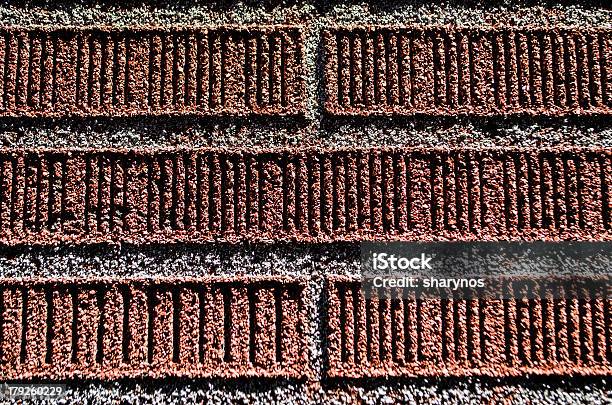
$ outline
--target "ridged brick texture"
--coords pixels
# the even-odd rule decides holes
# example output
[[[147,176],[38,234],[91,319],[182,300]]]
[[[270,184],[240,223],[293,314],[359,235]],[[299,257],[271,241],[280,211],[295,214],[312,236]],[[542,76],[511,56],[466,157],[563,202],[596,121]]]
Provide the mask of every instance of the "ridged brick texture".
[[[0,243],[5,244],[44,244],[64,242],[85,243],[107,241],[144,242],[271,240],[332,241],[337,240],[502,240],[506,239],[549,240],[612,240],[612,155],[609,151],[592,149],[524,151],[520,150],[339,150],[313,150],[261,152],[206,150],[115,151],[111,150],[53,151],[0,151]]]
[[[13,117],[32,116],[44,117],[74,115],[115,116],[168,114],[217,115],[236,115],[259,114],[288,115],[302,112],[304,101],[304,89],[302,65],[302,36],[299,28],[287,26],[224,27],[211,29],[136,29],[114,30],[92,29],[25,30],[6,28],[0,29],[0,115]]]
[[[597,291],[582,294],[579,298],[553,298],[545,293],[539,299],[415,299],[414,295],[398,299],[364,299],[358,282],[340,277],[331,277],[328,286],[328,375],[333,377],[435,376],[452,375],[521,376],[527,374],[550,375],[610,375],[612,371],[612,302],[605,291]],[[526,296],[527,291],[515,291],[517,297]]]
[[[154,378],[172,376],[201,377],[303,377],[307,368],[302,322],[304,318],[303,287],[300,281],[280,278],[236,278],[226,279],[125,280],[121,279],[35,280],[5,279],[0,281],[1,298],[0,317],[0,380],[41,378],[48,379],[77,378],[114,379],[124,377],[148,376]]]
[[[423,114],[449,115],[458,114],[490,115],[525,114],[563,115],[568,114],[610,114],[612,110],[612,31],[604,29],[569,30],[565,29],[537,29],[527,30],[495,29],[489,30],[438,28],[399,28],[362,26],[330,29],[324,33],[325,67],[325,110],[332,114],[347,115],[395,114],[400,115]]]

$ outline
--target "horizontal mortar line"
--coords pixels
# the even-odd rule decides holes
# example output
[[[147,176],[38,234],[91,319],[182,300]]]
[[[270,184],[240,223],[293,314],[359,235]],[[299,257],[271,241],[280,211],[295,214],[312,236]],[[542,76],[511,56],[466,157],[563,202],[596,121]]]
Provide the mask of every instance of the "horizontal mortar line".
[[[347,27],[333,27],[323,32],[325,111],[333,115],[408,115],[417,114],[440,115],[469,115],[488,116],[518,114],[554,116],[604,114],[612,114],[612,67],[609,62],[612,51],[612,32],[608,29],[569,29],[565,28],[527,29],[504,28],[492,29],[468,29],[441,27],[389,27],[364,25]]]
[[[327,287],[328,305],[327,337],[328,373],[330,377],[358,378],[371,377],[458,376],[476,375],[498,377],[533,375],[609,375],[612,371],[612,345],[609,332],[611,327],[609,313],[612,302],[602,290],[588,298],[550,298],[474,299],[416,299],[413,291],[403,298],[365,298],[357,281],[341,276],[331,276]]]
[[[117,116],[192,115],[198,116],[295,115],[303,113],[305,94],[303,75],[303,38],[300,26],[268,26],[264,25],[190,28],[131,28],[112,30],[96,29],[48,29],[42,28],[22,29],[0,28],[0,116],[11,117]]]
[[[86,278],[77,280],[63,279],[0,279],[1,310],[0,315],[0,379],[8,380],[92,378],[106,380],[135,377],[162,378],[172,376],[189,377],[248,378],[265,377],[300,378],[307,374],[303,333],[303,280],[280,277],[231,277],[227,278],[149,279]]]
[[[384,240],[612,240],[612,156],[610,151],[598,149],[507,150],[401,149],[248,151],[198,150],[123,151],[107,150],[0,150],[0,243],[5,245],[118,242],[138,244],[155,242],[262,241],[295,240],[311,242]]]

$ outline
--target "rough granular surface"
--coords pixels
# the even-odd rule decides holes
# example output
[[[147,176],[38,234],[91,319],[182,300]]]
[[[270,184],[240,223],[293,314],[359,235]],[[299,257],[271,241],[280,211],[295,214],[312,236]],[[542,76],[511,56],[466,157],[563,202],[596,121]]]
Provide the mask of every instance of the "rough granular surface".
[[[234,277],[227,279],[178,279],[132,280],[108,279],[57,280],[47,279],[20,281],[3,279],[2,304],[1,372],[4,379],[17,380],[39,378],[48,379],[79,378],[114,379],[146,376],[152,378],[175,376],[188,377],[301,377],[307,373],[301,322],[304,316],[301,296],[303,288],[299,280]]]
[[[337,377],[467,375],[516,376],[531,374],[596,374],[609,375],[611,371],[612,347],[609,322],[612,302],[599,291],[580,298],[552,298],[552,289],[544,299],[426,299],[415,297],[402,298],[390,297],[365,299],[357,282],[333,277],[328,283],[329,305],[329,352],[330,374]]]
[[[442,115],[463,114],[491,115],[502,114],[542,114],[546,115],[608,113],[612,102],[612,88],[609,82],[611,31],[603,30],[568,31],[563,29],[518,31],[504,30],[479,31],[473,30],[375,28],[366,26],[352,29],[339,28],[325,32],[325,80],[326,110],[333,114],[359,115],[390,114],[404,115],[417,113]]]
[[[43,117],[81,115],[89,116],[178,115],[234,115],[259,114],[282,115],[299,113],[304,103],[304,88],[302,80],[302,40],[299,27],[257,27],[244,28],[129,30],[17,30],[5,29],[0,35],[0,64],[3,108],[0,113],[5,116],[39,116]]]
[[[91,246],[52,248],[9,248],[0,263],[0,274],[4,277],[6,290],[14,291],[15,287],[36,286],[54,291],[61,286],[89,286],[82,277],[94,278],[101,286],[134,285],[167,287],[178,278],[192,282],[199,277],[209,282],[222,277],[221,284],[249,277],[272,275],[272,279],[290,280],[299,280],[304,286],[301,296],[305,311],[301,319],[306,353],[311,368],[308,380],[274,380],[265,384],[255,379],[234,381],[230,379],[217,380],[199,379],[189,381],[164,378],[117,382],[96,382],[89,379],[84,384],[69,378],[71,390],[68,399],[89,398],[95,401],[112,398],[152,398],[159,394],[166,401],[177,395],[187,398],[210,399],[249,398],[255,402],[278,399],[285,394],[300,404],[336,398],[344,402],[352,398],[379,400],[386,396],[397,400],[415,398],[477,398],[473,389],[483,390],[486,399],[512,394],[519,398],[535,395],[544,398],[601,398],[606,389],[607,375],[586,377],[536,377],[532,374],[511,378],[493,379],[489,377],[451,378],[443,376],[414,379],[407,377],[389,380],[395,389],[387,386],[384,378],[352,378],[347,380],[329,377],[336,369],[330,367],[329,360],[334,354],[324,342],[337,342],[328,326],[334,325],[333,314],[342,310],[342,304],[334,299],[335,287],[324,280],[337,281],[340,288],[359,274],[359,248],[352,243],[315,245],[311,244],[235,245],[211,244],[187,246],[127,246],[119,247]],[[537,357],[530,358],[529,350],[519,352],[518,342],[528,342],[532,335],[525,329],[518,329],[522,340],[512,339],[514,365],[537,365]],[[607,264],[596,258],[587,263],[564,256],[563,261],[572,268],[606,272]],[[569,358],[569,353],[581,353],[581,346],[574,346],[566,351],[560,345],[561,360],[567,351],[566,365],[581,363],[583,356]],[[536,313],[518,302],[516,314],[523,319],[518,325],[522,326]],[[478,304],[474,303],[466,312],[471,324],[478,319]],[[457,323],[461,336],[478,334],[479,330]],[[582,311],[588,304],[575,301],[566,307]],[[458,358],[474,351],[466,347],[458,352]],[[571,329],[571,335],[581,342],[577,329]],[[192,283],[190,287],[206,288],[206,283]],[[29,277],[24,281],[14,280],[17,274]],[[526,270],[538,263],[522,262]],[[441,325],[433,324],[427,327],[434,331]],[[458,301],[459,315],[465,305]],[[151,277],[156,278],[154,283],[146,280]],[[70,299],[63,307],[73,305]],[[125,282],[126,277],[138,280]],[[124,362],[120,353],[118,363]],[[565,375],[559,369],[557,375]],[[588,364],[610,364],[593,362]]]
[[[263,152],[202,150],[133,151],[91,150],[5,152],[0,155],[0,228],[3,232],[0,241],[7,244],[91,243],[105,241],[141,244],[149,242],[256,241],[298,240],[308,242],[351,240],[490,240],[511,239],[534,240],[607,240],[611,239],[612,161],[608,149],[510,150],[440,150],[418,149],[327,150],[320,149]]]
[[[610,310],[608,300],[498,302],[378,302],[365,305],[351,291],[359,275],[359,240],[370,239],[609,239],[610,233],[610,37],[612,13],[604,1],[399,1],[127,2],[32,1],[25,4],[10,0],[0,4],[0,105],[1,181],[0,326],[2,379],[13,378],[20,366],[24,377],[67,382],[68,391],[61,403],[394,403],[608,403],[610,396]],[[561,271],[576,268],[606,271],[610,263],[593,260],[576,263],[569,260]],[[192,314],[202,308],[221,314],[211,325]],[[209,346],[202,324],[219,330]],[[146,311],[131,310],[142,303]]]
[[[125,279],[111,278],[2,280],[0,352],[2,376],[10,380],[91,378],[105,380],[140,377],[157,378],[178,376],[192,378],[213,377],[236,378],[290,377],[297,379],[310,375],[305,340],[308,298],[304,278],[243,276],[227,278],[183,278]],[[312,316],[319,318],[328,313],[323,335],[327,348],[328,365],[323,369],[326,377],[427,376],[454,375],[520,376],[530,374],[609,375],[612,356],[610,325],[611,301],[596,290],[586,297],[558,299],[476,299],[366,299],[360,294],[358,282],[339,276],[326,277],[324,295],[329,298]]]

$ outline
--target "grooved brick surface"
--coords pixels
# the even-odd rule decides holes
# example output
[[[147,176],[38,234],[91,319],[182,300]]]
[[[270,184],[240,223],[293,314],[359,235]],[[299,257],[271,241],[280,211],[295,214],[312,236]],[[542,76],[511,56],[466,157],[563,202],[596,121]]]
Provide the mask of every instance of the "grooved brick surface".
[[[612,113],[612,33],[605,29],[568,30],[560,28],[524,30],[500,29],[405,28],[361,26],[362,27],[332,28],[324,33],[325,65],[325,110],[331,114],[350,115],[394,114],[399,115],[424,114],[443,115],[464,114],[487,115],[524,114],[563,115],[608,114]]]
[[[111,379],[145,376],[157,378],[172,376],[201,377],[301,377],[307,372],[303,336],[303,286],[301,281],[281,278],[236,278],[230,279],[184,279],[130,280],[118,279],[38,280],[0,279],[1,302],[0,313],[0,380],[41,378],[46,379],[79,378]]]
[[[217,115],[236,115],[257,114],[290,115],[302,112],[305,97],[302,66],[302,35],[299,27],[283,26],[256,26],[248,27],[107,30],[101,29],[37,29],[25,30],[6,28],[0,29],[0,116],[118,116],[166,114]]]
[[[559,375],[609,375],[612,371],[612,302],[604,292],[591,292],[590,298],[569,298],[519,299],[415,299],[414,295],[401,299],[364,299],[357,282],[344,277],[331,277],[327,288],[329,304],[328,339],[329,376],[335,377],[432,376],[452,375],[521,376],[526,374]]]
[[[6,150],[0,152],[0,243],[7,245],[18,244],[85,243],[116,241],[135,243],[188,241],[299,240],[312,242],[342,240],[503,240],[508,239],[545,240],[612,240],[612,155],[607,150],[587,149],[526,151],[518,150],[432,150],[394,149],[390,150],[317,150],[253,152],[209,150],[124,151],[104,150],[65,151],[28,151]]]

